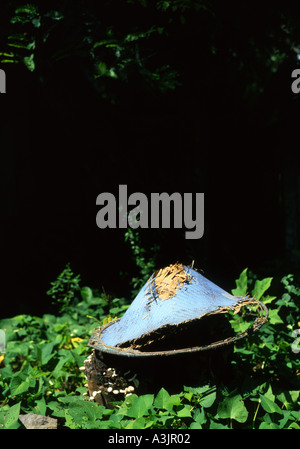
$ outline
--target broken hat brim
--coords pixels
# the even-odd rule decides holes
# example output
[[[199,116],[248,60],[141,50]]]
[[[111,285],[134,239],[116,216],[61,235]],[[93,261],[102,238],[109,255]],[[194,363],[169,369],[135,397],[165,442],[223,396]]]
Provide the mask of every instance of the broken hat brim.
[[[260,309],[260,311],[265,313],[265,316],[258,316],[252,326],[247,329],[247,330],[236,335],[210,344],[179,349],[160,351],[149,351],[145,352],[134,349],[130,347],[116,347],[105,344],[102,340],[102,335],[105,330],[109,328],[113,329],[113,327],[119,322],[121,318],[113,321],[103,326],[96,328],[92,336],[89,341],[88,346],[92,348],[108,354],[121,356],[124,357],[139,357],[144,358],[162,356],[169,356],[181,354],[188,354],[215,349],[234,343],[253,334],[259,330],[263,324],[267,323],[268,317],[268,308],[262,303],[260,301],[254,300]],[[201,320],[202,317],[197,319]]]
[[[114,325],[105,327],[100,335],[102,343],[110,347],[129,346],[128,342],[136,341],[144,336],[149,336],[159,329],[164,329],[168,326],[179,326],[186,322],[191,322],[211,314],[219,314],[232,310],[236,312],[244,305],[257,304],[254,298],[233,296],[190,267],[179,264],[175,264],[156,271],[144,285],[121,319],[114,322]]]
[[[97,328],[88,345],[104,352],[128,356],[132,355],[144,357],[162,355],[168,355],[201,351],[227,345],[247,336],[256,331],[267,321],[268,310],[264,304],[248,296],[243,297],[233,296],[190,267],[178,263],[159,270],[152,275],[142,288],[125,313],[122,318],[113,321],[104,326]],[[198,345],[190,342],[191,347],[154,351],[145,348],[145,341],[156,340],[159,334],[164,337],[171,331],[177,332],[185,324],[194,323],[206,317],[233,311],[238,314],[242,306],[254,305],[266,313],[265,317],[258,315],[252,327],[240,334],[222,339],[213,343]]]

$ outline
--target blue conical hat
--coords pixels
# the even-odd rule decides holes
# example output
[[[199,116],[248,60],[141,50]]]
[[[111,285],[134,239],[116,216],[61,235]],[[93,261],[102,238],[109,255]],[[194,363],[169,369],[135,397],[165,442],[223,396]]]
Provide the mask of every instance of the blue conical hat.
[[[179,264],[174,264],[158,271],[151,276],[135,298],[121,319],[113,322],[101,329],[101,334],[97,334],[101,342],[101,347],[117,347],[125,343],[142,337],[167,325],[175,326],[189,321],[197,319],[209,314],[224,312],[233,309],[237,312],[241,306],[258,301],[245,297],[238,297],[230,294],[190,267]],[[95,347],[95,335],[89,345]]]

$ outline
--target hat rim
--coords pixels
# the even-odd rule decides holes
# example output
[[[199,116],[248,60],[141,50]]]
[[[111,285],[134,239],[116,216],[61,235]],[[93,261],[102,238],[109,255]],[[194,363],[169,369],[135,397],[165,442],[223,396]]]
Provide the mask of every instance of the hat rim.
[[[260,308],[260,310],[265,312],[265,317],[261,316],[257,316],[252,326],[245,331],[240,333],[235,336],[224,339],[207,345],[184,348],[174,350],[156,351],[143,352],[129,348],[123,348],[107,345],[101,341],[101,335],[105,329],[118,323],[122,318],[119,318],[95,329],[93,334],[88,343],[88,346],[104,353],[126,357],[137,357],[144,358],[164,356],[175,356],[181,354],[190,354],[219,348],[220,347],[226,346],[249,336],[258,331],[268,320],[268,309],[265,304],[253,298],[251,298]],[[204,316],[208,316],[210,314],[206,314],[194,319],[197,320],[201,320]]]

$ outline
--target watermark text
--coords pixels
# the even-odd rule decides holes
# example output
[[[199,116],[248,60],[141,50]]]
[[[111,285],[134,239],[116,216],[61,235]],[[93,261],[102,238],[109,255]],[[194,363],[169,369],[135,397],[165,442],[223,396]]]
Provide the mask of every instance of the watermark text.
[[[127,197],[127,185],[120,185],[118,202],[113,193],[105,192],[98,195],[95,204],[101,207],[96,216],[96,224],[100,229],[111,228],[126,228],[129,226],[134,229],[139,228],[152,228],[150,229],[165,228],[170,229],[173,220],[173,227],[179,229],[186,228],[185,239],[200,239],[204,233],[204,193],[184,193],[183,195],[177,192],[169,194],[165,192],[161,193],[151,193],[150,200],[144,193],[136,192]],[[129,211],[129,206],[135,206],[134,208]]]
[[[291,77],[296,79],[291,83],[291,89],[294,94],[298,94],[300,91],[300,69],[294,69],[292,73]]]
[[[6,93],[6,74],[4,70],[0,69],[0,93]]]
[[[294,339],[295,337],[295,339],[292,344],[291,349],[292,347],[292,352],[297,354],[300,353],[300,328],[295,330],[291,334]]]
[[[5,331],[1,329],[0,330],[0,354],[1,354],[5,353],[6,347],[6,338]]]

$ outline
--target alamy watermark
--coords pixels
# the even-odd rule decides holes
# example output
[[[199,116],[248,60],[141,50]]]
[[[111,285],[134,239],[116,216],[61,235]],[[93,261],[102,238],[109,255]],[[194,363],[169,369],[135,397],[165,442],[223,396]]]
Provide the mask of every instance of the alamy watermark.
[[[0,69],[0,93],[6,93],[6,75],[4,70]]]
[[[0,330],[0,354],[1,354],[5,353],[6,347],[6,338],[5,331],[1,329]]]
[[[295,338],[291,346],[293,354],[294,353],[300,353],[300,328],[299,328],[295,330],[291,333],[292,338]]]
[[[300,69],[294,69],[291,75],[292,78],[297,78],[292,82],[291,86],[291,89],[294,94],[298,94],[300,91]]]
[[[171,218],[173,218],[173,227],[179,229],[186,228],[185,239],[200,239],[204,233],[204,193],[184,193],[183,195],[177,192],[169,194],[165,192],[161,193],[151,193],[150,200],[144,193],[136,192],[127,197],[127,185],[119,185],[119,194],[118,201],[113,193],[105,192],[98,195],[95,204],[101,207],[96,216],[96,224],[100,229],[111,228],[126,228],[129,226],[134,229],[139,228],[149,228],[153,229],[162,228],[171,228]],[[136,206],[132,209],[128,212],[128,206]]]

